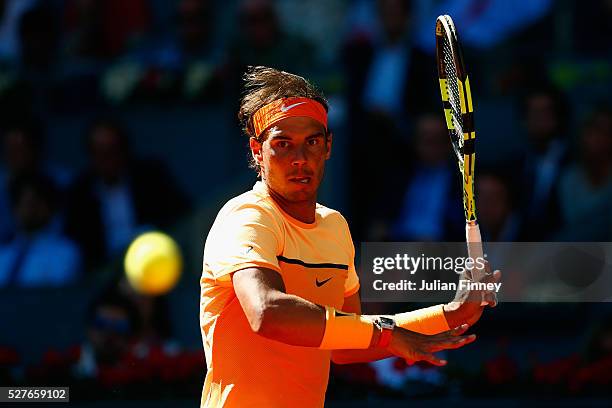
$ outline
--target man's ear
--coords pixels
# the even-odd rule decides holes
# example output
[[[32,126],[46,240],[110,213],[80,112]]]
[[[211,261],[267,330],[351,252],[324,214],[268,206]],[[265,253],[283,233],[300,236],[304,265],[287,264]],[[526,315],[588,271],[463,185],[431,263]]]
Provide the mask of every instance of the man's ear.
[[[251,148],[251,153],[256,163],[261,164],[263,160],[262,151],[262,143],[258,141],[253,137],[252,136],[249,140],[250,150]]]
[[[326,160],[330,158],[331,157],[332,145],[333,134],[332,132],[328,132],[326,136],[326,141],[325,141],[327,149],[326,158]]]

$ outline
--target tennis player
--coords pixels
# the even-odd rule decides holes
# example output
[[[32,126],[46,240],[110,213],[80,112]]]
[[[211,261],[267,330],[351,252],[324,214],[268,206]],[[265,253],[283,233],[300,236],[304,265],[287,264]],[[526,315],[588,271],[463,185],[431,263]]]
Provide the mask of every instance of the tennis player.
[[[317,203],[317,194],[332,147],[332,136],[328,128],[326,99],[302,77],[264,67],[254,67],[245,75],[245,90],[238,116],[249,139],[252,161],[260,179],[251,190],[227,202],[218,214],[205,243],[201,284],[200,322],[208,370],[201,400],[202,407],[267,407],[323,407],[331,360],[337,363],[367,362],[396,355],[411,362],[423,360],[439,366],[447,363],[434,355],[436,351],[461,347],[474,341],[475,335],[463,335],[468,326],[480,318],[482,293],[466,293],[454,302],[393,316],[360,316],[359,282],[354,265],[354,249],[347,222],[340,213]]]

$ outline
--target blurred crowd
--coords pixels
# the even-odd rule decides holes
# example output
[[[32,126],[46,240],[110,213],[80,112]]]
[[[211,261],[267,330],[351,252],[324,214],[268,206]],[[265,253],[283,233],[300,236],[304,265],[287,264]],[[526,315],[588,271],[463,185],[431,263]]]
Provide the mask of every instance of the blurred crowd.
[[[612,110],[606,106],[596,107],[582,121],[573,140],[568,135],[570,112],[564,96],[552,86],[530,88],[521,102],[527,140],[523,151],[495,163],[486,163],[486,156],[477,156],[476,179],[477,215],[484,240],[505,242],[524,241],[609,241],[612,237]],[[436,112],[416,116],[410,140],[398,141],[395,147],[388,150],[400,156],[389,162],[389,154],[373,169],[362,169],[370,174],[379,168],[379,183],[371,196],[383,201],[361,209],[363,218],[368,214],[379,214],[378,218],[370,222],[370,230],[364,232],[369,240],[414,241],[463,241],[464,215],[458,210],[462,205],[457,165],[449,142],[444,119]],[[389,171],[390,166],[396,166],[395,171]]]
[[[132,154],[127,134],[120,124],[110,119],[102,118],[94,122],[86,132],[82,149],[89,159],[87,167],[77,174],[46,160],[44,153],[44,129],[35,119],[28,116],[7,124],[3,138],[4,167],[0,176],[0,210],[2,214],[0,232],[3,244],[0,248],[0,285],[11,287],[59,286],[73,283],[84,274],[122,254],[130,242],[140,233],[148,229],[166,228],[188,209],[189,203],[184,194],[175,187],[175,183],[161,162],[140,160]]]
[[[103,116],[110,106],[135,104],[200,103],[203,110],[210,104],[227,104],[229,111],[237,105],[241,75],[247,65],[268,65],[303,74],[322,86],[332,101],[331,124],[347,134],[346,208],[355,240],[462,240],[461,188],[440,111],[433,50],[420,33],[438,9],[449,9],[466,19],[466,53],[490,55],[496,47],[517,48],[517,57],[533,57],[523,64],[486,70],[475,64],[476,83],[493,83],[489,88],[475,86],[480,100],[498,94],[514,102],[519,134],[509,134],[499,125],[499,135],[481,135],[500,141],[495,161],[477,154],[477,211],[486,241],[609,240],[612,236],[612,117],[608,101],[594,100],[590,105],[577,107],[570,98],[571,89],[563,90],[533,53],[534,43],[551,48],[550,25],[556,10],[547,0],[516,8],[506,30],[491,32],[492,38],[486,45],[475,43],[470,30],[487,28],[487,16],[505,17],[503,5],[468,2],[385,0],[302,4],[296,1],[242,0],[226,5],[210,0],[144,1],[55,0],[0,1],[0,99],[6,102],[0,116],[3,161],[0,172],[0,242],[7,244],[0,257],[1,285],[69,282],[84,271],[118,256],[136,233],[148,228],[166,228],[189,209],[188,194],[180,191],[161,161],[142,160],[131,149],[127,127],[112,116]],[[83,132],[83,153],[89,161],[82,171],[51,162],[45,153],[46,119],[62,112],[76,113],[86,109],[99,115]],[[573,24],[575,54],[609,56],[605,44],[599,52],[579,41],[590,32],[579,12]],[[51,251],[66,259],[60,270],[38,268],[35,263]],[[520,149],[505,154],[501,136],[521,140]],[[591,14],[612,13],[608,2],[595,2]],[[297,15],[310,16],[321,31],[304,28]],[[515,44],[528,31],[533,40],[522,48]]]
[[[200,393],[206,367],[202,352],[198,350],[188,350],[172,338],[167,303],[165,297],[149,298],[138,295],[124,284],[109,285],[93,298],[86,311],[83,338],[81,342],[47,349],[39,359],[32,360],[14,347],[0,346],[0,380],[4,384],[20,385],[41,384],[48,386],[70,386],[72,401],[112,399],[146,398],[150,399],[192,397]]]
[[[609,45],[602,31],[612,14],[612,2],[601,0],[579,9],[569,2],[561,6],[551,0],[520,2],[509,12],[505,1],[395,0],[283,0],[238,0],[227,2],[208,0],[0,0],[0,152],[0,288],[58,287],[81,283],[106,264],[121,257],[134,236],[151,229],[168,230],[194,208],[194,192],[182,191],[163,159],[144,157],[132,149],[131,139],[147,136],[135,134],[111,111],[142,105],[169,106],[224,107],[232,118],[238,103],[242,75],[247,65],[266,65],[303,75],[321,87],[331,101],[330,124],[346,141],[345,174],[335,181],[346,185],[345,209],[355,241],[462,241],[464,223],[459,178],[441,110],[432,42],[435,17],[445,11],[454,14],[460,33],[466,32],[464,46],[476,99],[476,121],[497,132],[479,136],[496,140],[491,157],[478,150],[476,176],[477,213],[485,241],[610,241],[612,237],[612,115],[610,95],[591,89],[612,83]],[[164,299],[137,296],[119,280],[90,302],[85,343],[62,351],[50,351],[39,365],[29,367],[20,377],[44,383],[73,378],[132,390],[164,383],[160,394],[184,384],[202,383],[204,368],[201,353],[190,354],[174,344],[163,316],[169,312]],[[367,391],[379,395],[403,395],[407,381],[428,383],[432,392],[450,384],[439,371],[390,360],[379,365],[335,369],[331,394],[342,395],[342,384],[379,384]],[[594,340],[597,353],[534,366],[529,378],[547,384],[589,384],[589,372],[610,372],[610,325]],[[84,115],[96,118],[80,131],[86,165],[79,169],[54,161],[47,153],[49,123],[59,116]],[[515,360],[502,354],[482,368],[493,384],[499,371],[514,381],[519,372]],[[0,382],[13,376],[19,358],[12,349],[0,347]],[[500,98],[509,103],[513,126],[494,115]],[[576,379],[562,371],[587,373]]]

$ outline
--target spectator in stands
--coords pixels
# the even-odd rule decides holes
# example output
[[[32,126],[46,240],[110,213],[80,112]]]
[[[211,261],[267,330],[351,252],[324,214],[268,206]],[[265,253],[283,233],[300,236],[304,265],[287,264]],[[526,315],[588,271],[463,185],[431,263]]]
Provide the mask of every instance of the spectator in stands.
[[[582,55],[587,55],[597,57],[606,58],[610,58],[610,51],[609,42],[605,40],[605,36],[600,35],[602,28],[606,27],[612,18],[612,1],[597,1],[591,3],[589,7],[578,7],[574,6],[572,9],[573,16],[572,25],[573,35],[572,37],[574,49]]]
[[[552,86],[544,85],[529,90],[524,100],[523,106],[525,123],[529,145],[524,155],[522,167],[523,171],[522,186],[524,190],[522,208],[527,224],[531,227],[525,232],[530,234],[528,238],[533,240],[544,239],[556,231],[560,224],[557,194],[559,176],[567,160],[567,153],[568,149],[566,137],[570,121],[570,112],[564,96],[561,92]]]
[[[414,157],[410,160],[401,160],[402,165],[410,167],[401,169],[380,180],[388,180],[385,187],[384,204],[379,205],[380,212],[391,215],[391,223],[387,238],[393,240],[442,240],[460,237],[463,225],[460,185],[451,155],[451,147],[443,117],[438,114],[431,113],[420,116],[416,121],[413,147],[403,147],[398,154],[405,154],[409,151],[414,151]]]
[[[293,33],[289,33],[281,26],[274,3],[270,0],[241,0],[239,7],[238,23],[239,31],[230,41],[227,52],[227,67],[229,78],[228,85],[232,88],[230,93],[236,97],[231,100],[238,100],[239,86],[243,74],[249,65],[264,65],[304,75],[313,69],[314,51],[313,45],[300,36]]]
[[[15,221],[10,207],[9,188],[11,181],[24,175],[43,174],[51,179],[60,191],[60,203],[61,201],[61,194],[66,188],[70,182],[71,178],[69,171],[60,166],[45,159],[44,150],[45,141],[44,128],[41,121],[32,117],[18,116],[16,119],[12,118],[6,127],[2,139],[2,149],[4,165],[0,165],[0,243],[5,242],[13,237],[15,230]],[[56,215],[56,226],[60,227],[60,214]]]
[[[123,126],[113,119],[102,119],[94,122],[87,133],[87,146],[90,162],[86,171],[81,174],[71,189],[67,214],[67,231],[81,247],[86,257],[88,266],[95,266],[120,254],[135,236],[147,229],[168,227],[189,207],[186,198],[164,166],[159,162],[139,160],[131,152],[127,134]]]
[[[135,59],[142,68],[142,73],[136,84],[135,95],[149,98],[157,98],[173,96],[181,96],[190,99],[208,99],[222,95],[223,73],[221,68],[222,48],[219,41],[214,37],[215,17],[214,3],[210,0],[182,0],[176,3],[176,23],[169,35],[159,38],[153,37],[134,53]],[[120,69],[116,75],[124,75]]]
[[[569,388],[571,392],[576,393],[580,392],[586,395],[595,395],[608,396],[610,388],[612,385],[612,315],[607,314],[600,319],[595,325],[588,341],[587,347],[582,357],[583,366],[574,371],[569,381]]]
[[[0,286],[18,286],[25,287],[58,286],[69,284],[76,280],[81,271],[81,260],[77,246],[59,234],[56,228],[52,225],[53,217],[56,211],[57,193],[51,180],[41,175],[26,175],[13,180],[10,190],[15,217],[17,224],[17,235],[11,242],[0,248]]]
[[[57,47],[58,31],[55,23],[56,19],[53,10],[47,5],[40,1],[40,4],[24,13],[21,18],[19,25],[20,55],[21,69],[26,70],[28,74],[33,74],[35,79],[49,75],[51,67],[55,61]]]
[[[118,285],[118,292],[131,301],[138,315],[139,325],[135,333],[137,341],[141,346],[145,347],[153,345],[161,345],[172,342],[172,333],[169,310],[168,296],[151,296],[142,294],[136,291],[130,285],[123,276]]]
[[[520,239],[521,222],[519,216],[515,210],[514,205],[514,198],[512,184],[508,177],[500,171],[483,169],[479,168],[476,180],[477,212],[478,220],[483,240],[488,241],[513,242]]]
[[[11,385],[15,382],[12,375],[17,369],[17,367],[20,362],[21,358],[17,350],[12,347],[0,346],[0,381],[2,384]]]
[[[389,358],[369,363],[376,373],[377,383],[389,389],[411,397],[428,396],[443,393],[448,381],[443,372],[437,367],[427,364],[418,363],[410,365],[403,359],[399,358]],[[445,357],[447,353],[441,351],[440,355]]]
[[[587,346],[584,355],[584,362],[591,363],[607,359],[608,363],[612,363],[612,315],[607,315],[603,316],[595,323],[590,336],[589,337]],[[608,378],[612,380],[612,373],[608,372]]]
[[[113,290],[109,290],[105,293],[90,306],[87,318],[87,342],[81,347],[80,358],[74,369],[77,378],[94,378],[98,376],[100,366],[114,366],[120,363],[130,350],[139,326],[139,320],[137,311],[133,303],[126,297]]]
[[[117,285],[113,285],[90,305],[87,317],[85,342],[77,348],[76,361],[67,356],[62,359],[70,363],[76,389],[86,394],[85,398],[98,398],[112,390],[113,395],[122,395],[128,397],[166,398],[170,395],[192,392],[192,383],[201,381],[201,377],[206,370],[203,353],[185,351],[176,343],[159,343],[143,335],[143,330],[146,325],[140,309],[131,296],[127,296]],[[160,309],[154,308],[153,313],[159,313]]]
[[[579,144],[580,158],[563,173],[560,180],[559,197],[561,213],[564,225],[562,237],[571,240],[610,241],[612,237],[612,112],[608,109],[602,109],[594,112],[585,123],[580,134]]]
[[[224,80],[221,65],[221,51],[218,40],[214,38],[215,17],[214,6],[210,0],[182,0],[178,7],[178,24],[177,37],[164,51],[167,59],[180,65],[183,70],[182,85],[182,95],[188,99],[218,100],[222,93]]]
[[[399,163],[388,159],[389,152],[398,152],[404,147],[401,140],[403,135],[409,132],[408,119],[417,115],[440,105],[438,99],[439,91],[434,80],[428,81],[423,78],[435,78],[436,72],[434,60],[413,46],[410,28],[411,2],[404,0],[379,0],[377,4],[380,32],[369,35],[362,32],[354,33],[347,41],[343,53],[347,82],[347,96],[349,119],[349,131],[351,135],[351,151],[349,156],[353,159],[349,189],[353,205],[351,221],[354,236],[359,240],[368,228],[359,220],[365,220],[372,211],[374,204],[369,197],[379,197],[387,192],[371,184],[368,197],[362,197],[363,181],[367,179],[382,180],[400,170]],[[367,156],[369,163],[366,169],[362,162]]]
[[[612,384],[612,315],[598,313],[597,320],[592,322],[583,352],[570,354],[545,363],[535,362],[533,370],[533,381],[537,386],[539,390],[545,390],[552,388],[556,394],[560,389],[573,395],[580,394],[592,398],[596,396],[608,397],[610,388]]]
[[[37,5],[38,0],[2,0],[0,3],[0,60],[3,62],[15,63],[20,60],[21,54],[20,48],[19,27],[22,16]]]
[[[215,44],[213,43],[214,13],[214,7],[210,0],[182,0],[178,3],[177,12],[178,22],[176,36],[171,48],[165,50],[167,57],[176,58],[176,62],[182,66],[191,60],[198,59],[209,56]]]
[[[370,34],[359,32],[353,33],[345,45],[345,61],[349,83],[349,103],[355,104],[354,109],[374,114],[381,114],[394,119],[400,119],[403,115],[421,112],[430,108],[432,103],[439,104],[437,97],[439,93],[433,81],[423,81],[423,78],[429,78],[435,75],[435,64],[432,58],[421,52],[414,46],[411,34],[410,20],[412,8],[411,2],[406,0],[378,0],[378,22],[380,29],[378,33]]]
[[[104,60],[121,54],[145,32],[149,24],[149,9],[147,0],[132,0],[127,2],[120,0],[67,0],[64,6],[64,50],[67,55],[74,58],[85,60]]]

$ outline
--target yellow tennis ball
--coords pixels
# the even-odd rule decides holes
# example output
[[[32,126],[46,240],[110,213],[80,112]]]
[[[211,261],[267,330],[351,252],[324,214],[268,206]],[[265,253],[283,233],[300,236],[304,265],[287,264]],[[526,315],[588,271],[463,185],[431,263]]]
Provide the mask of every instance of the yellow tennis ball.
[[[149,295],[158,295],[166,293],[172,289],[178,281],[182,270],[182,259],[179,247],[171,237],[160,232],[150,232],[141,235],[132,242],[127,251],[124,261],[124,266],[129,283],[138,292]]]

